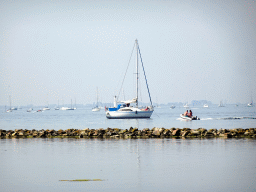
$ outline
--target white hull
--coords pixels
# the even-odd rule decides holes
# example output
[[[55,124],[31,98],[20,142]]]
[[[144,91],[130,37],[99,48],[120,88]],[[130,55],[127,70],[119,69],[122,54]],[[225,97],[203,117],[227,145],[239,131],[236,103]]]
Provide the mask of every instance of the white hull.
[[[66,107],[62,107],[61,110],[70,110],[72,108]]]
[[[194,117],[189,117],[185,116],[182,114],[180,114],[180,117],[185,120],[199,120],[201,119],[197,117],[196,115],[196,117],[192,116]]]
[[[31,108],[26,111],[28,112],[32,112],[33,109]]]
[[[109,119],[120,119],[137,118],[150,118],[153,112],[154,111],[107,111],[106,113],[106,117]]]
[[[51,109],[47,107],[46,107],[42,109],[44,110],[42,111],[49,110]]]
[[[202,107],[207,108],[208,108],[208,105],[206,104]]]
[[[91,110],[94,112],[100,111],[100,108],[96,107]]]

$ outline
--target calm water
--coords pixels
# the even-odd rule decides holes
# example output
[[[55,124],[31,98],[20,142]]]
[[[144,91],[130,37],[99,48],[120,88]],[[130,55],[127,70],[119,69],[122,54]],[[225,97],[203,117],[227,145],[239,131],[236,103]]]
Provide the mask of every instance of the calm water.
[[[231,191],[256,191],[255,177],[256,173],[256,139],[126,139],[64,139],[56,138],[52,139],[46,138],[16,139],[0,139],[0,181],[1,191],[121,191]],[[145,128],[162,127],[168,128],[175,127],[181,128],[185,127],[196,128],[203,127],[208,129],[213,128],[244,128],[255,127],[256,118],[255,107],[232,106],[222,108],[216,107],[203,108],[199,107],[191,108],[194,114],[202,119],[198,121],[183,121],[179,120],[179,114],[184,112],[184,108],[171,109],[167,107],[157,108],[150,119],[112,120],[106,119],[104,110],[94,113],[88,108],[81,108],[74,111],[45,111],[41,113],[27,113],[25,108],[11,113],[0,112],[0,129],[10,130],[19,129],[64,129],[73,128],[82,129],[87,127],[92,128],[99,128],[116,127],[124,129],[132,126],[141,129]],[[71,180],[74,179],[100,179],[104,181],[74,182],[64,182],[58,180]]]
[[[197,107],[192,107],[193,114],[201,118],[200,121],[183,121],[179,119],[181,113],[185,113],[185,108],[181,107],[176,107],[175,109],[171,109],[168,107],[156,108],[150,119],[122,119],[118,120],[108,119],[105,116],[105,110],[103,109],[99,112],[92,112],[90,108],[79,108],[76,110],[72,111],[52,110],[40,112],[36,112],[36,107],[34,112],[28,113],[25,108],[9,113],[4,112],[4,108],[0,109],[0,129],[10,130],[19,129],[53,129],[57,130],[62,129],[76,128],[77,129],[92,128],[96,129],[101,128],[113,127],[124,129],[132,127],[137,127],[140,129],[157,127],[172,128],[170,127],[182,128],[187,127],[195,129],[201,127],[208,129],[213,128],[246,128],[255,127],[256,123],[256,107],[247,107],[242,105],[237,107],[231,105],[226,107],[210,106],[209,108]],[[237,117],[240,119],[233,119]]]
[[[1,191],[110,191],[214,191],[256,191],[256,185],[255,176],[256,172],[256,140],[250,139],[133,139],[62,139],[58,138],[52,139],[0,139],[0,160],[1,164],[0,168],[1,174],[0,179],[1,187]],[[104,181],[74,182],[64,182],[58,180],[71,180],[74,179],[101,179]]]

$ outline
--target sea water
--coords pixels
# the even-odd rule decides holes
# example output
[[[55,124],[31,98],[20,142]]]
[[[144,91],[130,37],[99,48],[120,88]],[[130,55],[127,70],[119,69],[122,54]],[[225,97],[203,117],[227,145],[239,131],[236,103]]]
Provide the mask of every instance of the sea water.
[[[0,139],[0,191],[121,191],[231,191],[256,191],[255,177],[256,171],[256,139],[225,139],[221,138],[203,139],[175,139],[171,138],[159,139],[106,139],[42,138],[32,138],[22,139],[13,138],[9,139]],[[92,113],[91,108],[82,108],[72,111],[60,111],[54,110],[28,113],[24,108],[10,113],[0,112],[0,129],[10,130],[19,129],[56,129],[54,130],[74,128],[78,129],[89,128],[118,128],[125,129],[131,127],[145,128],[162,127],[169,128],[173,127],[180,128],[188,127],[195,129],[201,127],[208,129],[213,128],[246,128],[255,127],[256,118],[255,107],[234,106],[220,108],[216,107],[203,108],[199,107],[192,107],[193,114],[199,117],[201,121],[184,121],[179,118],[179,114],[185,111],[183,107],[172,109],[168,107],[157,108],[150,119],[126,119],[120,120],[106,119],[104,110]],[[76,179],[99,179],[103,181],[87,181],[75,182],[59,180],[73,180]]]
[[[105,191],[109,192],[118,191],[188,191],[208,191],[212,192],[225,191],[256,191],[256,185],[255,175],[256,171],[256,139],[222,139],[218,138],[210,139],[102,139],[44,138],[31,138],[27,139],[0,139],[0,160],[1,164],[0,169],[1,174],[0,177],[1,191],[96,191]],[[59,180],[73,180],[75,179],[99,179],[102,181],[82,181],[80,182],[64,181]]]
[[[150,119],[107,119],[104,108],[97,112],[92,112],[92,108],[79,108],[75,110],[68,110],[66,111],[53,109],[41,112],[36,112],[36,108],[33,112],[27,112],[25,108],[20,110],[16,110],[10,113],[6,113],[3,108],[0,111],[0,129],[10,130],[19,129],[34,129],[38,130],[43,129],[53,129],[57,130],[62,129],[64,130],[72,128],[77,129],[83,129],[87,128],[94,129],[103,128],[105,129],[109,127],[114,128],[128,129],[131,127],[136,127],[140,129],[158,127],[170,128],[174,127],[179,128],[187,128],[196,129],[201,127],[208,129],[215,128],[217,129],[224,128],[228,129],[233,128],[251,128],[256,126],[256,107],[247,107],[242,105],[237,107],[234,105],[224,107],[220,107],[216,106],[209,106],[209,108],[204,108],[201,106],[194,106],[188,109],[192,111],[194,116],[198,116],[201,120],[191,121],[185,121],[180,118],[180,114],[184,113],[187,109],[183,107],[177,107],[173,109],[167,106],[163,106],[160,108],[156,108]]]

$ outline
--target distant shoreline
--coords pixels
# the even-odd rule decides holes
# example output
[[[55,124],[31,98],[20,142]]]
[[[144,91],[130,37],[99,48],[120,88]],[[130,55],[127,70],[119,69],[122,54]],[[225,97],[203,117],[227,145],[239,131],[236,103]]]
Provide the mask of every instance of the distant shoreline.
[[[34,130],[36,129],[29,130],[25,129],[5,130],[0,129],[0,139],[11,138],[144,138],[142,139],[151,138],[214,138],[218,137],[223,138],[256,138],[256,128],[250,128],[244,129],[240,128],[230,129],[209,129],[209,130],[202,128],[195,129],[185,128],[182,129],[178,128],[172,128],[168,129],[164,128],[151,128],[153,129],[145,128],[142,130],[138,130],[138,128],[129,127],[131,128],[129,129],[109,128],[105,129],[101,128],[97,129],[90,129],[88,128],[80,130],[81,129],[53,130],[43,130]]]

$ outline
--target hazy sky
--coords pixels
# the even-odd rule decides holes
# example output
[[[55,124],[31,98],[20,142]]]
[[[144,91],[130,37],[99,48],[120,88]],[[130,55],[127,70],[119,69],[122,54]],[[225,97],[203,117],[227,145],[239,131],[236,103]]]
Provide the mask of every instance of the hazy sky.
[[[224,0],[146,1],[111,1],[41,0],[9,1],[1,0],[0,8],[0,105],[9,105],[9,95],[11,95],[13,105],[26,105],[32,102],[35,105],[43,105],[57,103],[70,103],[70,99],[82,104],[92,103],[96,101],[96,90],[98,86],[100,101],[105,102],[113,102],[113,96],[118,94],[130,57],[136,38],[138,40],[153,102],[165,103],[172,102],[189,102],[193,100],[206,99],[218,104],[220,100],[225,100],[229,103],[239,102],[244,103],[250,102],[252,96],[256,102],[256,2],[252,0]],[[131,58],[130,71],[125,82],[125,87],[121,94],[127,99],[134,98],[133,77],[135,59]],[[142,98],[146,97],[146,89],[142,88]],[[140,79],[142,79],[142,71],[140,71]]]

